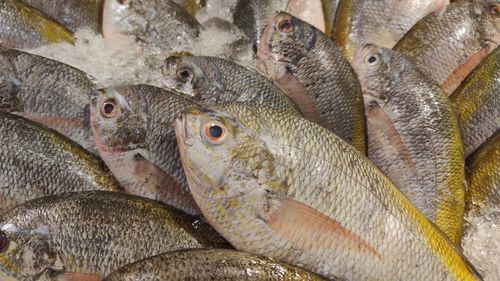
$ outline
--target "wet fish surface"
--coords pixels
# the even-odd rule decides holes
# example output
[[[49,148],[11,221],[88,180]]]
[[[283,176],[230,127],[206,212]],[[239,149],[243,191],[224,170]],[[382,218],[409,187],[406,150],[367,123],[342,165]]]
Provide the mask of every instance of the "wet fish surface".
[[[335,25],[335,41],[341,49],[348,60],[352,61],[356,52],[366,44],[371,44],[388,48],[392,48],[416,22],[431,12],[442,10],[447,4],[449,0],[412,0],[408,1],[386,0],[341,0],[339,4]]]
[[[0,233],[3,237],[0,255],[0,271],[5,275],[24,280],[33,280],[38,277],[43,280],[62,280],[57,278],[84,275],[89,279],[78,279],[79,280],[93,280],[97,277],[103,278],[113,271],[123,266],[147,257],[173,250],[193,248],[228,246],[226,242],[211,228],[207,224],[172,207],[148,199],[121,193],[92,191],[40,198],[21,205],[8,212],[0,224]]]
[[[114,178],[109,172],[102,161],[89,153],[72,141],[52,130],[19,116],[0,111],[0,218],[2,213],[20,203],[39,197],[75,191],[102,190],[120,191],[121,189]]]
[[[140,46],[164,52],[170,52],[178,49],[183,50],[184,45],[188,45],[198,36],[200,26],[196,19],[192,16],[178,4],[171,0],[160,1],[150,0],[132,0],[128,1],[114,0],[104,0],[103,15],[103,34],[105,41],[114,46],[127,46],[130,44],[137,44]]]
[[[356,74],[339,49],[332,41],[316,28],[284,12],[275,15],[265,30],[258,49],[258,56],[261,62],[261,67],[275,82],[295,103],[306,118],[319,124],[329,129],[362,152],[366,152],[365,127],[362,93]]]
[[[353,280],[480,280],[473,269],[440,231],[421,213],[411,203],[384,174],[361,153],[328,130],[299,116],[287,114],[262,105],[226,104],[214,107],[189,109],[183,117],[176,120],[176,132],[183,165],[193,197],[210,224],[237,249],[266,256],[303,267],[326,277]]]
[[[103,281],[143,281],[180,280],[289,280],[327,280],[319,276],[306,270],[283,263],[278,262],[267,258],[233,250],[219,249],[196,249],[192,250],[182,250],[170,252],[146,259],[124,267],[107,276]]]
[[[35,48],[45,44],[64,42],[74,43],[74,38],[72,32],[66,28],[52,20],[42,13],[28,5],[16,0],[2,0],[0,3],[0,47],[15,48]]]
[[[171,92],[156,87],[144,85],[114,87],[98,90],[93,95],[91,106],[91,125],[99,154],[124,188],[129,193],[146,197],[167,203],[183,210],[191,214],[199,213],[199,209],[190,194],[182,168],[177,147],[174,130],[172,124],[176,116],[195,103]]]
[[[429,78],[409,59],[403,55],[391,50],[373,45],[367,45],[354,56],[353,65],[362,84],[368,132],[368,156],[399,188],[407,196],[411,202],[442,230],[456,245],[460,244],[463,223],[465,188],[465,167],[460,127],[448,97],[435,81]]]
[[[462,130],[462,135],[464,143],[465,155],[467,157],[473,153],[476,149],[500,129],[500,47],[497,47],[470,75],[454,93],[450,97],[456,113],[460,122]]]
[[[445,92],[451,94],[481,61],[500,44],[500,0],[461,0],[450,4],[441,15],[430,14],[416,23],[396,45],[394,49],[404,54],[417,63],[420,68],[441,85]]]
[[[72,0],[23,0],[21,1],[37,9],[50,17],[73,32],[80,28],[86,27],[97,33],[101,33],[101,28],[100,24],[103,0],[80,0],[76,1]]]
[[[236,101],[243,102],[254,102],[266,104],[281,110],[296,109],[295,105],[284,93],[265,77],[254,71],[250,70],[231,61],[216,57],[198,56],[171,56],[166,59],[162,67],[162,71],[166,88],[174,89],[190,97],[199,104],[213,104]]]
[[[0,49],[0,110],[8,111],[25,117],[50,127],[67,136],[94,154],[96,151],[89,122],[89,95],[94,88],[94,84],[89,78],[87,74],[82,71],[60,62],[21,51],[10,49]]]

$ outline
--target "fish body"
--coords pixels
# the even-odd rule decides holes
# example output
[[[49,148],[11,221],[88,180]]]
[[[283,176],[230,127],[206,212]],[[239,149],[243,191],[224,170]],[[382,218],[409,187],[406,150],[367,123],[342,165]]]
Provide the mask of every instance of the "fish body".
[[[193,108],[176,121],[176,130],[183,166],[194,198],[208,222],[237,249],[269,257],[302,267],[329,278],[338,278],[342,280],[480,280],[473,269],[442,233],[420,212],[410,202],[384,174],[361,153],[328,130],[299,116],[277,111],[263,105],[226,104],[207,108]]]
[[[112,46],[123,47],[132,44],[162,52],[182,51],[184,47],[188,47],[191,42],[198,36],[200,26],[196,19],[185,10],[178,4],[171,0],[160,1],[150,0],[141,1],[137,0],[127,1],[105,0],[103,8],[103,35],[106,42]]]
[[[500,0],[462,0],[449,4],[441,15],[430,14],[416,23],[397,44],[394,49],[404,54],[417,63],[417,65],[433,79],[438,82],[447,93],[451,94],[481,61],[500,44]]]
[[[253,102],[266,104],[281,110],[296,109],[295,105],[284,93],[265,77],[253,71],[228,60],[215,57],[197,56],[171,56],[166,59],[162,68],[164,78],[165,86],[192,97],[192,99],[198,103],[206,105],[229,102]]]
[[[434,11],[442,9],[446,6],[449,1],[445,0],[412,0],[408,1],[386,0],[342,0],[339,4],[335,25],[335,31],[334,40],[341,49],[348,60],[352,61],[356,52],[366,44],[371,44],[389,48],[393,47],[417,21]]]
[[[448,97],[440,87],[405,56],[391,50],[372,45],[368,45],[358,51],[352,63],[362,84],[368,132],[368,157],[393,181],[412,203],[440,228],[458,246],[462,234],[465,188],[465,167],[460,127]]]
[[[467,180],[469,187],[466,198],[467,210],[476,214],[485,214],[494,209],[500,207],[500,172],[499,168],[500,162],[500,134],[498,131],[492,139],[483,145],[468,161],[468,167]]]
[[[64,42],[74,43],[74,38],[72,32],[49,18],[45,15],[34,8],[17,0],[2,0],[0,3],[0,47],[11,48],[35,48],[45,44]]]
[[[24,118],[8,113],[0,111],[0,218],[2,213],[16,205],[35,198],[68,192],[94,190],[108,190],[117,191],[121,190],[113,176],[109,172],[102,161],[89,153],[79,146],[65,137],[54,131]]]
[[[335,24],[336,14],[339,4],[340,0],[322,0],[322,4],[325,21],[325,34],[332,37],[333,39]]]
[[[89,122],[89,95],[95,86],[86,73],[63,63],[43,57],[12,49],[0,50],[0,110],[8,111],[25,117],[50,127],[67,136],[91,152],[96,153],[95,145],[93,140]]]
[[[50,17],[69,29],[74,32],[79,28],[87,27],[97,33],[101,33],[101,29],[100,25],[103,0],[81,0],[77,1],[69,0],[20,0],[23,2],[37,9]]]
[[[124,267],[107,276],[103,281],[142,281],[183,280],[275,280],[302,280],[300,281],[327,280],[319,276],[306,270],[283,263],[272,260],[267,258],[233,250],[219,249],[195,249],[191,250],[182,250],[170,252],[142,260]]]
[[[0,235],[6,238],[8,246],[0,254],[0,270],[5,275],[24,280],[35,280],[35,277],[43,276],[42,280],[60,280],[65,276],[77,275],[98,276],[102,278],[120,267],[147,257],[178,249],[227,246],[226,242],[205,223],[174,208],[148,199],[121,193],[92,191],[40,198],[18,206],[7,213],[0,225]],[[80,280],[95,280],[93,279],[76,279]]]
[[[146,85],[112,87],[96,91],[93,95],[91,106],[91,125],[99,154],[124,188],[126,192],[165,202],[192,214],[198,213],[199,211],[189,191],[180,161],[173,127],[171,126],[177,115],[188,107],[195,105],[192,101],[162,89]]]
[[[339,48],[326,36],[316,28],[284,12],[275,15],[265,30],[258,49],[258,56],[261,61],[261,67],[275,82],[295,103],[306,118],[319,124],[329,129],[362,152],[366,152],[365,125],[361,87],[353,69],[343,56]]]
[[[470,75],[454,93],[450,97],[452,103],[461,125],[464,144],[465,156],[468,157],[482,144],[496,132],[500,129],[500,47],[497,47]]]

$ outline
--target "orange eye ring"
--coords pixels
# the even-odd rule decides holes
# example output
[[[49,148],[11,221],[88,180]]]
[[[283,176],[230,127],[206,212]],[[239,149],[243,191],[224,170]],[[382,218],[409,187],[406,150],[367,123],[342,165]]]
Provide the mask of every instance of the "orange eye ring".
[[[212,143],[216,144],[220,143],[225,139],[226,135],[226,127],[221,124],[213,122],[211,122],[204,125],[204,134],[208,140]]]
[[[294,30],[294,26],[289,20],[285,19],[282,19],[278,24],[278,29],[280,32],[287,33],[292,32]]]
[[[103,102],[101,108],[100,106],[102,116],[106,118],[111,118],[115,117],[118,113],[119,109],[116,104],[115,100],[111,99]]]

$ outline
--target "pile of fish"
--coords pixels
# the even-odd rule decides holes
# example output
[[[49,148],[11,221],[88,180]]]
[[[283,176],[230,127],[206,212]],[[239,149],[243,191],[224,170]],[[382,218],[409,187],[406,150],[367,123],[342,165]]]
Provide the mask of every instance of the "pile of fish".
[[[406,1],[384,0],[258,0],[0,0],[0,280],[363,280],[500,280],[500,271],[494,261],[500,256],[500,0],[410,0]],[[82,63],[70,65],[35,53],[37,48],[76,50],[83,42],[75,35],[83,29],[105,43],[101,52],[135,52],[130,61],[149,69],[137,77],[142,83],[107,80],[89,73],[94,66],[84,66],[93,54],[79,55]],[[477,237],[472,217],[485,219],[497,248],[482,254],[486,262],[462,248],[462,237]],[[230,35],[231,40],[211,41],[208,34]],[[160,86],[151,82],[150,72],[161,78]],[[218,55],[207,56],[203,49],[213,48]]]

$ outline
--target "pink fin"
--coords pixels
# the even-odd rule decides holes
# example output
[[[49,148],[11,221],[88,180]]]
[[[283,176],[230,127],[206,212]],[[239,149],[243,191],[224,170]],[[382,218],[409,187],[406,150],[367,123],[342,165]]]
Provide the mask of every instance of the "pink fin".
[[[450,96],[458,87],[462,82],[480,63],[489,53],[489,50],[486,48],[482,48],[474,53],[464,62],[453,71],[447,78],[442,85],[443,90]]]
[[[68,118],[60,116],[50,116],[30,114],[23,114],[22,116],[33,121],[43,124],[48,127],[53,128],[64,134],[66,134],[72,131],[77,128],[82,128],[86,126],[84,120],[73,118]]]
[[[102,281],[103,279],[103,277],[99,275],[95,274],[90,274],[71,272],[66,272],[62,274],[63,278],[63,280],[68,281]]]
[[[344,227],[336,220],[306,205],[292,199],[280,198],[276,198],[278,208],[271,212],[269,218],[264,220],[268,226],[279,234],[279,235],[299,248],[311,250],[315,249],[319,250],[326,245],[335,244],[350,251],[362,252],[381,258],[381,256],[370,244],[354,233]]]
[[[443,15],[446,9],[446,8],[450,3],[450,1],[448,0],[442,0],[440,4],[438,5],[434,11],[434,15],[439,18]]]

